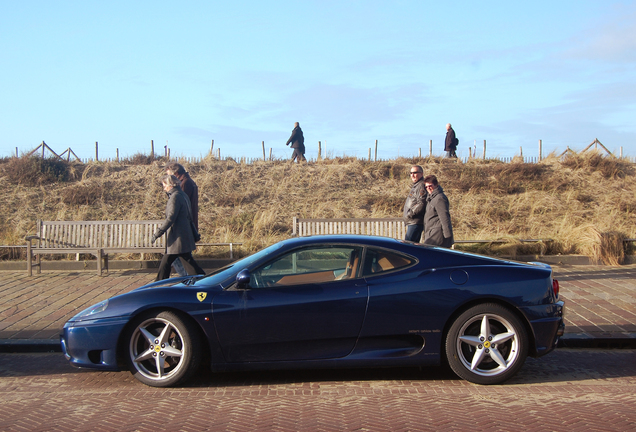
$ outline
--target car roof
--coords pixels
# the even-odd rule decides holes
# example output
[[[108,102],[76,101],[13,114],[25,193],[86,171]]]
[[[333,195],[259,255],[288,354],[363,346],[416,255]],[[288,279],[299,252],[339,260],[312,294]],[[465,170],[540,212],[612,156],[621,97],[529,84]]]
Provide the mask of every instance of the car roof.
[[[389,247],[394,247],[401,243],[404,243],[404,241],[388,237],[384,237],[367,235],[336,234],[332,235],[317,235],[298,237],[296,237],[283,241],[290,245],[332,243],[347,243],[360,244],[383,245]]]

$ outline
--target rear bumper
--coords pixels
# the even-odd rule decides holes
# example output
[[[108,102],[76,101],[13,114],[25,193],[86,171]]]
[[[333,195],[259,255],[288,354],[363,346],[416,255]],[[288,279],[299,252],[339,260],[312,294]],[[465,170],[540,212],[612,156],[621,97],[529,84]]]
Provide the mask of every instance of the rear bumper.
[[[534,347],[534,351],[529,354],[535,357],[540,357],[550,352],[556,348],[560,336],[564,334],[565,327],[563,314],[565,306],[563,300],[553,304],[528,307],[522,309],[528,318],[535,342]]]

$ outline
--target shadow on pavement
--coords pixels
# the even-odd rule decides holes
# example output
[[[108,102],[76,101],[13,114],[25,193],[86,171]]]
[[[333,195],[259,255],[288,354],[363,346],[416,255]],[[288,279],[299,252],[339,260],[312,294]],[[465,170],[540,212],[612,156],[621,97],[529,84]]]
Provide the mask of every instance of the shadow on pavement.
[[[417,381],[421,385],[427,383],[438,385],[442,381],[470,385],[457,378],[447,366],[421,368],[347,369],[312,370],[284,370],[213,373],[204,367],[184,388],[208,388],[262,386],[289,384],[304,384],[332,382],[344,384],[348,382],[366,382],[370,384],[381,381]],[[636,350],[630,349],[609,350],[605,349],[574,349],[560,348],[541,358],[528,358],[519,373],[504,385],[547,384],[630,377],[636,377]],[[0,377],[29,377],[59,375],[66,375],[79,378],[89,376],[97,382],[127,384],[131,383],[147,389],[143,384],[137,382],[129,372],[102,372],[71,367],[61,353],[24,353],[20,354],[0,354]]]

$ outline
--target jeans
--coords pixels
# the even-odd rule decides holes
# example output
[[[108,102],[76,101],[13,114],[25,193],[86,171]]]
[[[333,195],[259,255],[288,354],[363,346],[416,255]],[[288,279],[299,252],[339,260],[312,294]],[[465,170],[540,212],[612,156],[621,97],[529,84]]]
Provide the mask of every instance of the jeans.
[[[164,254],[161,261],[156,279],[156,281],[167,279],[170,277],[171,269],[173,262],[179,258],[183,259],[191,265],[192,265],[196,273],[202,275],[206,273],[197,263],[192,256],[191,252],[186,253],[178,254]]]
[[[187,276],[188,274],[186,270],[181,261],[181,259],[177,258],[172,264],[172,266],[179,276]]]
[[[414,242],[419,243],[420,241],[424,226],[422,225],[412,224],[414,225],[407,225],[407,229],[406,233],[405,240]]]
[[[305,149],[303,148],[294,148],[294,151],[292,155],[291,161],[294,162],[295,159],[299,164],[302,161],[306,161],[306,159],[304,155]]]

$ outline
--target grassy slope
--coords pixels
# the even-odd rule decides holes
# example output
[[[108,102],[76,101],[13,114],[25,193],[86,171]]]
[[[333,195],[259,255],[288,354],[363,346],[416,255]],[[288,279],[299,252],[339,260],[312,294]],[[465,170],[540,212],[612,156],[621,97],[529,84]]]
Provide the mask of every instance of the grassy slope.
[[[249,165],[211,159],[185,166],[200,188],[200,229],[206,242],[244,242],[243,252],[252,252],[290,235],[292,217],[399,217],[410,184],[408,173],[411,163],[421,164],[426,174],[435,174],[449,197],[456,239],[549,238],[556,240],[548,245],[530,246],[513,243],[502,246],[481,246],[480,252],[513,254],[522,253],[581,253],[613,263],[620,261],[622,238],[636,238],[636,176],[633,164],[594,154],[583,156],[572,155],[563,160],[553,156],[538,164],[508,163],[475,160],[464,163],[431,158],[421,159],[399,159],[388,162],[368,162],[350,158],[331,159],[305,165],[293,165],[286,161],[258,162]],[[16,169],[17,158],[0,161],[0,180],[3,208],[0,219],[0,244],[23,244],[24,234],[32,233],[36,219],[53,220],[162,219],[166,200],[158,181],[165,161],[155,161],[148,165],[125,163],[93,163],[71,167],[65,181],[34,180]]]

